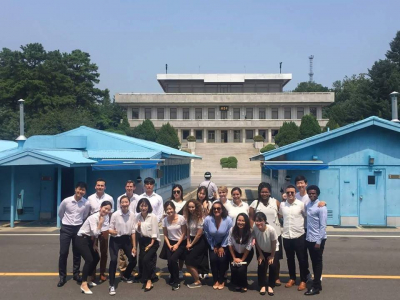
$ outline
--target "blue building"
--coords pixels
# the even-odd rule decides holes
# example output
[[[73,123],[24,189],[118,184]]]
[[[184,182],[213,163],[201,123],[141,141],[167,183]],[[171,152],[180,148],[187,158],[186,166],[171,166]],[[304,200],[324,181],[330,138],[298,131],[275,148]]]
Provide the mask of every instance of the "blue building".
[[[251,158],[251,160],[263,160],[262,173],[262,181],[271,182],[274,196],[280,198],[279,192],[284,183],[286,175],[290,175],[294,185],[294,178],[300,174],[306,176],[309,184],[317,184],[321,190],[320,199],[327,202],[329,225],[354,226],[362,225],[369,226],[400,226],[400,124],[375,117],[371,117],[361,121],[290,144]]]
[[[62,199],[73,194],[75,183],[82,180],[88,184],[87,196],[94,192],[96,178],[104,178],[107,183],[106,192],[116,198],[125,192],[125,182],[130,179],[135,180],[139,175],[143,178],[152,177],[156,180],[155,190],[165,199],[171,196],[171,185],[178,182],[184,188],[189,188],[191,184],[190,174],[191,160],[201,158],[192,154],[155,143],[83,126],[54,136],[33,136],[24,141],[13,142],[7,141],[0,141],[0,184],[1,188],[0,207],[0,220],[10,220],[13,227],[15,220],[29,220],[48,219],[56,217],[58,206]]]

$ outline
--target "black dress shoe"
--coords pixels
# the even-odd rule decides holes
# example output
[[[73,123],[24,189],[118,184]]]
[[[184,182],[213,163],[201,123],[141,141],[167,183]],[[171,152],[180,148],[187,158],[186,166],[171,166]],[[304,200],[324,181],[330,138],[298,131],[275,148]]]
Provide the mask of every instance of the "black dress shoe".
[[[73,280],[79,282],[77,283],[82,283],[82,277],[79,275],[74,275],[73,278]]]
[[[65,285],[66,281],[66,278],[64,277],[60,277],[60,279],[57,285],[57,287],[63,287],[61,286]]]
[[[153,283],[150,287],[150,288],[145,287],[144,290],[144,292],[148,292],[153,289],[154,285],[153,287]]]
[[[308,291],[303,294],[305,295],[316,295],[320,293],[320,289],[312,287],[312,288],[308,290]]]

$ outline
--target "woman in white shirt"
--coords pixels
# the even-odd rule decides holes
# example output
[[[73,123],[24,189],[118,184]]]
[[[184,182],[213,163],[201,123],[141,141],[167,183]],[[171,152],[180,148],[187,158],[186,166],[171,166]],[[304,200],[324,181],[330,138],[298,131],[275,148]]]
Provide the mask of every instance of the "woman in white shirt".
[[[174,203],[177,214],[182,215],[183,215],[183,207],[185,206],[186,202],[183,198],[183,187],[179,184],[175,184],[172,189],[172,193],[171,198],[170,200]]]
[[[225,206],[227,208],[229,215],[232,219],[234,223],[237,216],[241,213],[249,214],[249,205],[241,200],[242,192],[242,190],[238,187],[234,187],[231,191],[232,201],[230,206],[229,207]]]
[[[92,291],[89,289],[87,281],[88,275],[93,273],[100,259],[97,247],[96,239],[100,235],[103,224],[106,218],[109,218],[108,214],[109,214],[112,208],[112,205],[110,201],[103,201],[100,206],[100,210],[88,217],[81,227],[77,234],[76,241],[76,246],[78,250],[83,258],[85,262],[82,272],[82,283],[80,288],[83,294],[92,294]],[[92,282],[89,286],[96,286],[96,284]]]
[[[138,203],[136,210],[138,214],[136,217],[136,222],[135,232],[139,233],[139,273],[135,278],[142,280],[145,292],[150,291],[153,287],[151,279],[153,271],[155,268],[157,260],[157,251],[159,247],[160,237],[157,216],[154,214],[150,202],[147,198],[141,198]]]
[[[121,280],[127,283],[133,283],[133,279],[131,278],[131,274],[137,262],[136,255],[135,231],[134,229],[135,217],[134,213],[130,211],[130,200],[128,196],[124,195],[119,198],[119,205],[120,209],[113,213],[111,217],[109,232],[110,236],[109,245],[110,260],[109,271],[109,281],[110,279],[109,295],[115,295],[116,293],[114,284],[118,258],[118,253],[121,249],[125,254],[129,263],[121,276]]]
[[[279,246],[278,245],[277,235],[274,228],[267,223],[267,219],[266,215],[262,212],[257,212],[255,215],[255,225],[253,228],[253,237],[255,238],[256,242],[258,266],[258,284],[260,288],[260,294],[265,296],[266,290],[266,274],[269,266],[268,289],[268,295],[273,296],[274,294],[273,288],[275,287],[275,272],[276,265],[274,257],[277,250]]]
[[[187,233],[186,252],[185,259],[186,265],[188,270],[192,276],[194,281],[192,284],[186,284],[190,288],[194,288],[201,287],[202,285],[198,271],[201,265],[205,255],[208,251],[204,236],[203,235],[203,222],[202,207],[200,203],[196,200],[189,200],[184,208],[184,216],[186,220],[187,224]],[[208,262],[208,256],[206,256],[207,260]]]
[[[166,251],[168,263],[168,269],[170,273],[170,285],[172,285],[172,290],[177,290],[180,288],[179,279],[179,270],[178,261],[184,259],[185,250],[186,246],[185,242],[186,232],[187,230],[185,217],[176,213],[175,206],[172,201],[167,201],[164,205],[164,210],[168,216],[163,219],[164,246],[166,247]]]
[[[247,292],[248,283],[247,278],[247,268],[251,261],[253,257],[254,253],[252,246],[252,235],[251,231],[250,222],[248,215],[244,213],[240,213],[237,217],[234,227],[231,228],[229,235],[228,244],[231,256],[231,279],[232,283],[236,286],[236,291]]]
[[[281,232],[281,223],[280,225],[278,214],[280,206],[280,202],[271,196],[271,185],[265,182],[261,182],[258,187],[258,200],[255,200],[251,203],[249,212],[252,225],[254,221],[254,217],[257,212],[262,212],[266,215],[269,225],[274,228],[278,237],[279,246],[279,250],[275,252],[275,261],[276,265],[275,284],[277,286],[281,286],[279,275],[280,269],[280,264],[279,260],[283,259],[282,241]]]

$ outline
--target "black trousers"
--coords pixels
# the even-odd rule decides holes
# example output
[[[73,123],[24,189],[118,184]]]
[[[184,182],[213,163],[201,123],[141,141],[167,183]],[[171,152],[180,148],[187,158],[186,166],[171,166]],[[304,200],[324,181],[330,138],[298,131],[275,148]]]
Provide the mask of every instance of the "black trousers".
[[[132,247],[131,236],[127,235],[124,235],[119,237],[115,237],[111,236],[109,243],[110,261],[109,268],[110,286],[114,286],[115,280],[115,275],[117,266],[119,249],[120,250],[121,248],[124,252],[129,262],[129,263],[124,272],[123,275],[126,279],[130,277],[133,270],[137,263],[137,258],[132,256]]]
[[[93,249],[93,242],[92,237],[88,236],[77,236],[76,239],[76,246],[85,262],[84,266],[82,270],[82,280],[83,282],[87,281],[89,274],[92,274],[96,267],[100,259],[99,253]]]
[[[209,257],[207,249],[210,249],[210,247],[207,240],[205,236],[205,234],[203,234],[201,238],[202,238],[205,244],[206,248],[204,252],[204,256],[203,256],[200,264],[198,268],[198,273],[201,274],[209,274],[210,270],[209,263]]]
[[[71,242],[72,240],[73,263],[73,272],[74,276],[79,275],[80,271],[80,267],[81,257],[79,252],[76,247],[76,240],[77,234],[81,226],[82,225],[74,226],[66,225],[62,224],[60,231],[60,241],[59,264],[59,277],[66,277],[67,271],[67,261]]]
[[[150,244],[152,239],[147,237],[140,237],[139,240],[139,274],[141,277],[143,282],[146,282],[147,280],[151,280],[154,270],[156,266],[157,258],[157,251],[159,247],[159,242],[156,240],[153,245],[149,250],[145,251],[146,246]]]
[[[267,286],[273,288],[275,287],[276,275],[276,269],[278,261],[274,257],[274,261],[273,264],[269,265],[268,264],[267,258],[272,254],[270,253],[262,252],[265,259],[263,260],[261,264],[258,264],[257,275],[258,273],[258,284],[260,289]],[[268,282],[268,286],[266,280],[266,276],[268,269],[269,267]]]
[[[249,253],[245,261],[248,263],[243,265],[237,266],[231,265],[231,280],[232,282],[236,287],[247,288],[248,284],[247,277],[247,269],[254,255],[254,250],[252,249]],[[235,254],[236,258],[241,258],[243,257],[243,253],[239,253],[235,251]],[[233,259],[230,260],[233,261]]]
[[[224,276],[229,267],[230,256],[229,253],[228,247],[223,247],[224,251],[224,255],[220,258],[214,251],[214,250],[209,249],[209,254],[211,270],[213,277],[214,283],[218,282],[220,284],[224,282]]]
[[[170,282],[175,283],[179,283],[179,266],[178,261],[184,258],[186,242],[186,240],[184,240],[179,246],[177,250],[173,252],[167,247],[167,253],[168,269],[171,275]],[[169,240],[171,246],[175,245],[178,242],[176,241]]]
[[[321,280],[323,265],[323,253],[326,240],[327,239],[323,239],[320,244],[320,248],[318,249],[315,248],[315,242],[310,242],[306,241],[306,244],[311,258],[314,276],[313,285],[314,288],[320,289],[322,288],[321,284]]]
[[[283,243],[286,254],[289,273],[290,279],[296,280],[296,272],[295,255],[297,258],[299,263],[300,271],[300,278],[302,282],[306,282],[308,273],[307,262],[307,254],[305,251],[305,239],[303,235],[299,237],[294,239],[289,239],[283,238]]]

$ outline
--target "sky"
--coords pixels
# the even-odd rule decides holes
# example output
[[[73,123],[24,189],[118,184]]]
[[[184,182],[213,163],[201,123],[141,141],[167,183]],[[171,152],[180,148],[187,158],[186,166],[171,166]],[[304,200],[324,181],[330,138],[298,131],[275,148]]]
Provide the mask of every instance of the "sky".
[[[137,1],[71,0],[65,1],[45,0],[0,0],[0,47],[18,51],[20,46],[30,43],[41,43],[47,51],[56,50],[67,52],[78,49],[90,54],[91,61],[99,67],[100,79],[99,88],[109,88],[112,94],[132,92],[139,93],[163,93],[155,75],[165,72],[165,64],[168,64],[168,73],[279,73],[279,62],[282,62],[282,73],[291,73],[293,78],[284,90],[293,90],[299,82],[308,81],[309,65],[309,56],[314,54],[314,81],[330,88],[333,82],[355,74],[366,73],[376,60],[385,59],[385,53],[400,27],[400,0],[371,1],[365,0],[283,1],[189,0]]]

